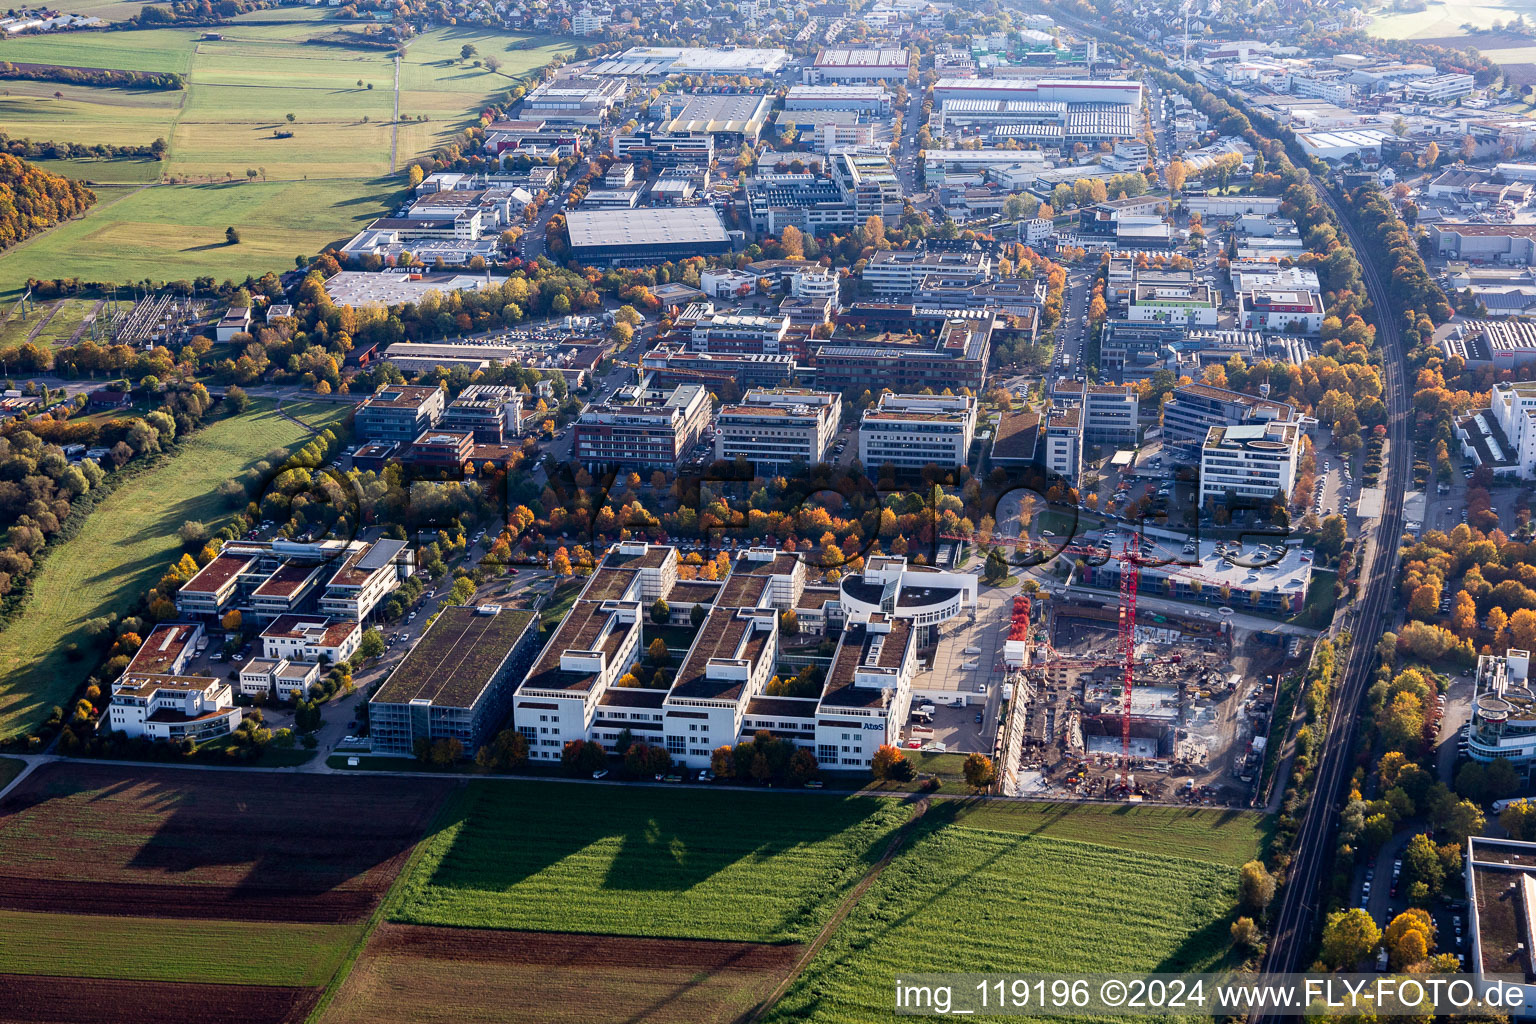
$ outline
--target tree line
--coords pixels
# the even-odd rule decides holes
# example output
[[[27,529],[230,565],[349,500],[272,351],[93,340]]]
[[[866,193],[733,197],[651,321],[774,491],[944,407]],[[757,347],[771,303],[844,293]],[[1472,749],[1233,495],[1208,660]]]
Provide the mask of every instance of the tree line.
[[[37,64],[17,64],[7,61],[0,61],[0,79],[31,81],[44,81],[83,86],[162,91],[180,90],[185,88],[184,76],[169,72],[152,72]]]
[[[0,153],[0,251],[5,249],[37,233],[84,212],[96,201],[96,194],[82,183],[42,169],[8,153]]]

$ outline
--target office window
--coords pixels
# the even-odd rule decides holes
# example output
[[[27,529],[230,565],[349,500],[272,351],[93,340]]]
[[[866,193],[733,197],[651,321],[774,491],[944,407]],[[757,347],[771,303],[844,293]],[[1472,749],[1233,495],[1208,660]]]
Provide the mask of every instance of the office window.
[[[687,742],[686,737],[680,736],[667,736],[667,749],[670,754],[679,755],[685,755],[687,748]]]

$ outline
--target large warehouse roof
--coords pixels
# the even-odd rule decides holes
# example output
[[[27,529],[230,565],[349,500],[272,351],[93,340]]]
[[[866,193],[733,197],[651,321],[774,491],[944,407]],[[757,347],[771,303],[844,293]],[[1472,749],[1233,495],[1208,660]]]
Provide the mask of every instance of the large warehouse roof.
[[[725,228],[713,207],[696,207],[623,210],[576,210],[567,214],[567,226],[572,248],[608,246],[669,245],[729,241]]]
[[[761,94],[696,94],[690,96],[680,112],[663,130],[670,134],[709,133],[759,134],[771,109],[771,97]]]

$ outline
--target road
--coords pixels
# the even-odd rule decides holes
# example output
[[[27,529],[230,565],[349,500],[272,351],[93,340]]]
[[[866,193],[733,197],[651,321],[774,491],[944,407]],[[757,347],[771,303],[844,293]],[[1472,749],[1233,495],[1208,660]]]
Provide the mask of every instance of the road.
[[[584,158],[571,172],[562,184],[538,212],[532,224],[528,226],[518,243],[518,252],[525,260],[536,261],[546,255],[545,237],[548,223],[555,214],[564,212],[566,199],[574,185],[582,179],[590,167],[590,159]]]
[[[1410,469],[1409,402],[1404,369],[1405,354],[1394,313],[1374,263],[1364,256],[1369,252],[1354,225],[1345,217],[1341,202],[1327,189],[1318,187],[1361,259],[1367,293],[1376,311],[1378,335],[1383,346],[1389,441],[1384,488],[1387,496],[1366,561],[1359,572],[1366,588],[1344,611],[1353,640],[1331,712],[1327,735],[1316,772],[1314,793],[1305,812],[1290,868],[1274,917],[1264,970],[1273,973],[1290,973],[1308,964],[1319,911],[1327,895],[1325,871],[1332,859],[1338,808],[1352,769],[1351,751],[1358,722],[1358,712],[1376,667],[1375,643],[1394,611],[1392,603],[1402,522],[1402,501]],[[1268,1022],[1265,1015],[1256,1015],[1255,1022]]]

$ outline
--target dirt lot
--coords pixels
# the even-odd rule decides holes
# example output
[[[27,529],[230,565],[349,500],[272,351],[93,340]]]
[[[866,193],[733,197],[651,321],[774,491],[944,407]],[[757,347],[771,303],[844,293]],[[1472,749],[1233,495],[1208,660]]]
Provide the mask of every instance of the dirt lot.
[[[322,1019],[324,1024],[374,1024],[382,1020],[420,1024],[499,1024],[510,1021],[567,1022],[583,1024],[598,1020],[699,1024],[732,1021],[768,994],[802,954],[803,946],[679,940],[614,938],[605,936],[421,927],[386,923],[381,925]]]
[[[4,999],[3,1019],[11,1024],[161,1024],[166,1021],[191,1024],[295,1024],[304,1021],[320,996],[320,989],[243,985],[223,985],[109,980],[0,974],[0,998]]]
[[[94,766],[87,763],[59,763],[38,770],[0,805],[0,906],[31,911],[80,911],[138,916],[257,919],[323,922],[356,920],[370,913],[452,785],[438,782]]]

